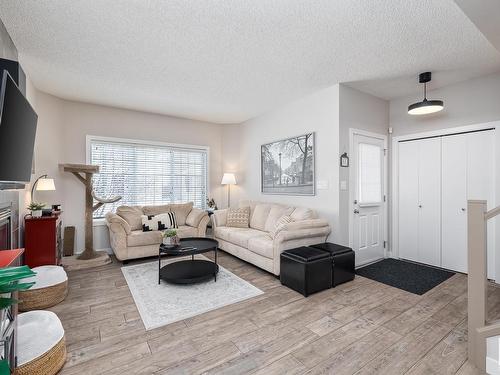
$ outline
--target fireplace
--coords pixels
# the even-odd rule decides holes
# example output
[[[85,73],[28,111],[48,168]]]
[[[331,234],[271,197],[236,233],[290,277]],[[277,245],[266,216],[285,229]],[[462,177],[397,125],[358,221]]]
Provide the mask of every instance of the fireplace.
[[[12,249],[12,244],[13,246],[12,239],[12,211],[10,207],[0,208],[0,250]]]
[[[15,249],[19,247],[19,235],[20,231],[19,220],[19,207],[20,193],[17,191],[0,191],[0,251],[3,250]]]

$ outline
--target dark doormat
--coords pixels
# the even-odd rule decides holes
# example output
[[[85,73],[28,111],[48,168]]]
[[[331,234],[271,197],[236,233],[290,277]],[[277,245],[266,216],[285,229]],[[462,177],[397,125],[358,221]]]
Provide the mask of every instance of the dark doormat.
[[[423,265],[405,261],[389,258],[363,267],[356,270],[356,274],[418,295],[423,294],[435,287],[455,274],[455,273]]]

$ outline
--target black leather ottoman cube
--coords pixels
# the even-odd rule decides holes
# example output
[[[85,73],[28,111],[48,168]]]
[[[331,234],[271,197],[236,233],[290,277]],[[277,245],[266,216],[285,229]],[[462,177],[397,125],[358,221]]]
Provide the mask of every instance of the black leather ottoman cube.
[[[310,294],[331,288],[332,284],[332,271],[330,254],[321,250],[309,247],[301,247],[299,248],[287,250],[281,253],[280,262],[280,280],[282,284],[302,294],[306,297]]]
[[[330,253],[333,262],[332,283],[333,287],[346,282],[354,280],[355,274],[355,254],[353,250],[348,247],[327,242],[311,246],[312,247]]]

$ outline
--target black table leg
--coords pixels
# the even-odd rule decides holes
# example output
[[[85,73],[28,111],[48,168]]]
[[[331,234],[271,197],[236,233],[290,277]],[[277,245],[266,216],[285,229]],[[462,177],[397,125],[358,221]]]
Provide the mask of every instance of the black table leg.
[[[217,256],[217,249],[219,248],[215,247],[215,271],[214,278],[216,283],[217,279],[217,273],[218,269]]]
[[[160,279],[161,263],[161,254],[159,254],[158,259],[158,283],[160,286]]]

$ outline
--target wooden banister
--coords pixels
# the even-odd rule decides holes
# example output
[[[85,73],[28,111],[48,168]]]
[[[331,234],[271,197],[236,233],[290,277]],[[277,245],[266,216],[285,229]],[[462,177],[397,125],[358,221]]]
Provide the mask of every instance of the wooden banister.
[[[486,369],[486,354],[487,352],[486,341],[488,337],[500,335],[500,322],[496,322],[489,324],[486,323],[487,313],[487,221],[492,218],[500,214],[500,206],[487,212],[487,202],[483,200],[469,200],[468,203],[468,334],[469,338],[468,343],[468,358],[478,369],[484,372]]]

